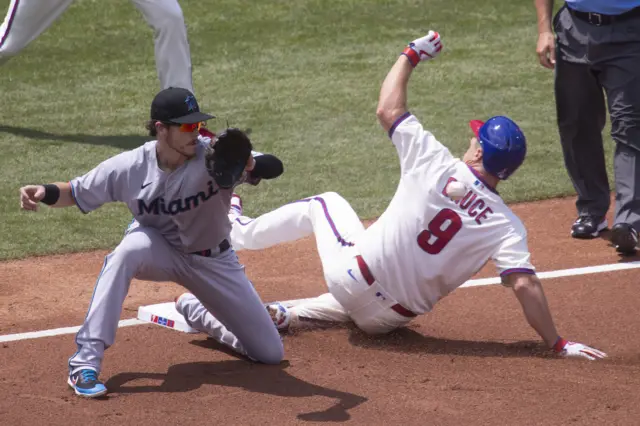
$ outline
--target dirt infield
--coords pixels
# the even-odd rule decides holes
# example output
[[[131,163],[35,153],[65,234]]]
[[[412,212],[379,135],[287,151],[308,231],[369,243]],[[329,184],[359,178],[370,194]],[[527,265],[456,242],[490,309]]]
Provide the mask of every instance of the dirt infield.
[[[495,285],[458,290],[438,304],[435,310],[389,336],[372,338],[350,327],[300,332],[284,336],[286,362],[278,366],[255,365],[237,358],[201,335],[189,335],[150,325],[119,328],[115,345],[106,352],[102,377],[111,393],[102,400],[81,400],[66,387],[66,361],[75,350],[73,334],[4,343],[0,344],[0,425],[140,424],[212,424],[241,425],[346,422],[355,424],[454,425],[472,424],[533,425],[562,425],[573,424],[640,425],[640,319],[640,270],[630,270],[544,280],[545,289],[560,332],[567,338],[590,344],[610,354],[607,360],[596,362],[557,359],[549,355],[525,320],[511,291]],[[95,252],[0,263],[0,335],[78,325],[82,323],[105,252]],[[640,260],[617,256],[605,237],[585,242],[570,239],[568,230],[574,218],[573,198],[512,206],[528,227],[533,261],[539,271],[545,271]],[[315,296],[326,289],[312,238],[260,252],[238,253],[264,301]],[[183,290],[174,284],[135,281],[126,300],[122,319],[135,317],[138,305],[169,301]],[[492,265],[479,273],[478,277],[495,276]]]

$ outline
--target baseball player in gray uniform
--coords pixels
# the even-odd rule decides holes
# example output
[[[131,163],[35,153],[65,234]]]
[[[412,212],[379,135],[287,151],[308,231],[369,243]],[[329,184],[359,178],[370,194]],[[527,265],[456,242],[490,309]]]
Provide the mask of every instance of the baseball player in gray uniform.
[[[177,0],[132,0],[133,4],[143,15],[148,24],[154,31],[156,66],[161,88],[176,87],[185,88],[192,92],[192,74],[190,52],[182,10]],[[73,0],[12,0],[4,21],[0,27],[0,64],[17,54],[55,22],[69,6]]]
[[[37,210],[39,201],[54,207],[76,206],[85,214],[109,202],[124,201],[140,226],[127,231],[119,245],[106,257],[97,281],[84,324],[76,335],[77,351],[69,360],[69,384],[78,395],[89,397],[104,395],[108,390],[98,378],[105,349],[113,344],[123,302],[133,278],[154,281],[173,281],[187,288],[201,302],[200,309],[209,312],[211,335],[252,360],[272,364],[280,363],[284,355],[282,341],[270,316],[248,278],[229,242],[231,225],[228,216],[233,189],[245,171],[253,169],[255,161],[251,155],[252,145],[245,133],[237,129],[229,129],[215,136],[213,143],[198,134],[200,123],[213,117],[201,112],[193,94],[185,89],[171,88],[161,91],[154,99],[151,106],[151,119],[147,126],[155,140],[108,159],[86,174],[64,183],[25,186],[20,189],[21,207],[26,210]]]

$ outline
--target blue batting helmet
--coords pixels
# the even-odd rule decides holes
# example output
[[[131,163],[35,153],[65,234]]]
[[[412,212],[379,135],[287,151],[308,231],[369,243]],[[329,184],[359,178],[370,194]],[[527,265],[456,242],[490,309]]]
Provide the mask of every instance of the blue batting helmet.
[[[500,179],[505,180],[514,172],[518,169],[523,162],[526,154],[526,139],[523,133],[516,123],[507,117],[503,116],[495,116],[484,122],[477,120],[470,121],[469,125],[477,137],[479,142],[483,149],[483,166],[485,170]]]

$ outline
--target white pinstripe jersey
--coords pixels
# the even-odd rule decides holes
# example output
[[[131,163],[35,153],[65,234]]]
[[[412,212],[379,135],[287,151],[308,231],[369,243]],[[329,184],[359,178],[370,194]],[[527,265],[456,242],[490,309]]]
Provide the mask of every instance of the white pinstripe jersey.
[[[503,201],[497,192],[482,180],[477,173],[460,160],[455,158],[430,132],[425,131],[414,115],[407,113],[397,120],[389,133],[400,157],[401,177],[396,193],[383,215],[359,237],[355,244],[378,282],[402,305],[418,314],[430,311],[436,302],[467,281],[491,258],[502,276],[515,272],[533,273],[524,225]],[[443,193],[446,185],[455,179],[470,188],[464,198],[456,202]]]

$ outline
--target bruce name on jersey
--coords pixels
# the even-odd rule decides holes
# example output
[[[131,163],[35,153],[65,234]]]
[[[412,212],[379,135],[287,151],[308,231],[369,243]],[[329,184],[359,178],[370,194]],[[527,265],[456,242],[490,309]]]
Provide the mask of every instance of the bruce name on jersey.
[[[470,217],[475,218],[476,223],[481,224],[484,219],[488,219],[488,217],[493,211],[482,198],[480,198],[473,190],[468,190],[466,194],[461,199],[451,200],[463,210],[467,210]],[[448,197],[447,190],[448,185],[453,182],[457,182],[457,179],[453,177],[449,177],[445,185],[442,190],[442,194]]]

